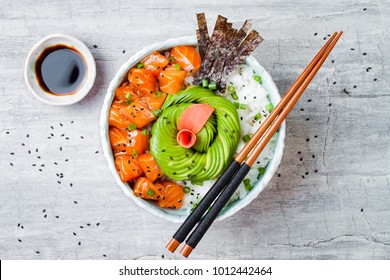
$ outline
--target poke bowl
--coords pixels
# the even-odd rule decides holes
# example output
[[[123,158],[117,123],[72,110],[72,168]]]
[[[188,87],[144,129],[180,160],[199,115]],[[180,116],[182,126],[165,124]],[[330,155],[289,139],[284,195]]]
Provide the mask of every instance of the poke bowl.
[[[118,172],[117,158],[110,139],[110,110],[116,96],[116,90],[128,80],[129,70],[144,66],[139,63],[156,51],[162,53],[178,46],[187,46],[198,47],[198,42],[196,36],[187,36],[168,40],[148,46],[134,54],[122,65],[109,85],[101,111],[100,126],[100,132],[104,155],[107,160],[109,169],[113,175],[117,184],[122,190],[136,205],[157,216],[173,222],[183,222],[196,204],[212,185],[216,178],[199,183],[183,179],[182,187],[190,190],[184,195],[184,207],[177,209],[159,207],[160,203],[153,200],[141,198],[139,193],[135,195],[134,184],[124,181]],[[248,56],[244,61],[243,65],[236,69],[235,76],[232,75],[229,81],[232,86],[227,86],[226,90],[228,97],[223,93],[219,95],[230,100],[238,110],[237,114],[241,129],[241,133],[235,146],[235,153],[245,144],[245,138],[250,136],[255,128],[246,124],[248,115],[260,123],[268,113],[264,108],[270,111],[280,100],[279,92],[274,82],[269,74],[253,56]],[[275,173],[281,161],[284,147],[285,127],[284,122],[261,155],[262,159],[257,162],[259,166],[254,166],[253,172],[248,174],[249,178],[242,185],[235,195],[223,209],[216,220],[221,220],[232,215],[246,206],[259,195],[262,190],[266,187]],[[243,78],[251,70],[256,80],[260,79],[264,103],[263,110],[264,115],[250,111],[251,104],[257,104],[257,100],[244,100],[240,95],[238,102],[234,102],[238,97],[232,94],[233,83],[237,89],[241,86],[234,84],[241,82],[233,79],[240,74]],[[159,117],[148,131],[142,129],[142,133],[151,133],[151,138],[155,137],[152,131],[155,131]],[[159,146],[158,139],[151,139],[151,144]],[[155,197],[155,192],[149,189],[148,194]],[[248,92],[244,84],[240,92]],[[171,175],[169,167],[164,173]],[[219,163],[219,157],[212,159]],[[160,158],[156,157],[157,163],[161,162]],[[181,181],[173,178],[175,183]],[[257,98],[255,96],[247,98]]]

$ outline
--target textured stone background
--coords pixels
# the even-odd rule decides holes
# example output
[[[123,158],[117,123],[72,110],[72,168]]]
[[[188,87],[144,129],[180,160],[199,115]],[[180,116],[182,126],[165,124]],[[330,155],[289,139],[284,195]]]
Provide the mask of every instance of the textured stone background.
[[[344,0],[304,1],[226,1],[88,1],[22,1],[0,0],[0,224],[0,259],[142,259],[181,258],[178,254],[168,254],[164,247],[177,225],[155,217],[135,206],[116,185],[101,151],[99,132],[99,113],[108,84],[120,66],[136,51],[152,43],[175,37],[194,34],[196,25],[195,12],[205,12],[211,24],[220,13],[239,25],[248,17],[266,40],[253,54],[271,74],[280,90],[284,92],[311,59],[332,32],[342,30],[345,34],[287,120],[286,146],[282,163],[271,183],[257,199],[234,216],[214,225],[192,255],[192,259],[390,259],[390,87],[389,83],[390,69],[390,1],[348,1]],[[77,37],[89,46],[96,60],[98,75],[94,89],[81,103],[65,107],[53,107],[40,103],[28,92],[23,79],[24,62],[29,50],[41,37],[52,33],[66,33]]]

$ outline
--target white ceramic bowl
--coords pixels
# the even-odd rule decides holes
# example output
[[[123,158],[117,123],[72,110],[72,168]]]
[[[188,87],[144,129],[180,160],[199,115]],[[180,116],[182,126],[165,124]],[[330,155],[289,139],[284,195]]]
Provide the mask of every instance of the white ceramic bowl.
[[[38,99],[46,104],[55,105],[68,105],[76,103],[85,97],[94,85],[96,74],[96,64],[91,52],[85,44],[72,36],[60,34],[53,34],[45,37],[36,44],[31,50],[28,55],[25,66],[25,71],[24,73],[25,81],[32,94]],[[71,95],[64,95],[62,96],[49,94],[42,89],[38,82],[35,70],[36,61],[40,54],[47,48],[59,44],[65,45],[76,49],[83,57],[87,67],[87,73],[84,81],[81,87],[77,91],[77,92]]]
[[[166,50],[179,45],[191,45],[195,46],[197,44],[196,37],[182,37],[165,41],[151,45],[134,54],[128,61],[123,64],[109,85],[102,109],[100,123],[100,131],[104,154],[108,162],[108,166],[116,181],[126,195],[142,208],[157,216],[173,222],[183,222],[188,215],[188,212],[184,210],[179,210],[163,209],[148,201],[135,196],[129,186],[121,181],[114,164],[114,158],[110,144],[108,133],[108,120],[110,107],[114,98],[115,90],[127,77],[128,71],[138,63],[142,59],[155,50]],[[217,218],[218,221],[232,215],[247,205],[256,198],[269,182],[276,171],[281,161],[284,147],[285,129],[285,123],[283,122],[278,134],[273,158],[271,160],[267,166],[265,173],[250,192],[243,198],[236,201],[225,207]],[[255,58],[250,57],[246,59],[246,63],[252,67],[256,73],[262,77],[263,84],[269,93],[272,104],[277,104],[280,100],[280,96],[277,88],[271,77],[265,69],[259,64]]]

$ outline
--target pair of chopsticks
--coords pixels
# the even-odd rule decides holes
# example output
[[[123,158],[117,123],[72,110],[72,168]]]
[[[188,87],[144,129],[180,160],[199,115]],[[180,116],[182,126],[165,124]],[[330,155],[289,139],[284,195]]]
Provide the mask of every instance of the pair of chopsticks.
[[[166,246],[169,251],[174,252],[179,245],[190,234],[185,244],[180,252],[184,257],[188,257],[191,252],[197,245],[212,224],[215,219],[234,193],[247,174],[259,155],[286,117],[298,100],[332,50],[341,36],[343,32],[335,32],[289,89],[281,100],[255,133],[238,154],[235,159],[229,166],[203,198],[198,205],[190,214],[185,221],[176,232]],[[195,229],[194,228],[199,221],[199,223]]]

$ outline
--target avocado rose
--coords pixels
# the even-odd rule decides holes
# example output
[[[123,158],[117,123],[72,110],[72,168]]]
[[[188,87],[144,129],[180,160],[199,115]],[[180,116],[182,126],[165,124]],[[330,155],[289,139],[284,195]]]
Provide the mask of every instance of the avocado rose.
[[[208,89],[198,86],[193,86],[175,95],[169,95],[162,108],[161,115],[152,127],[152,134],[150,142],[150,146],[151,152],[158,164],[166,175],[175,180],[188,180],[197,183],[212,179],[221,174],[232,160],[238,144],[240,136],[240,126],[237,111],[234,105],[228,100],[222,97],[216,95]],[[213,112],[196,135],[196,143],[190,148],[186,148],[182,146],[177,142],[178,126],[179,119],[183,112],[193,104],[206,104],[214,108]]]

